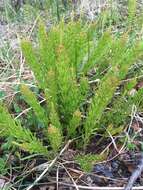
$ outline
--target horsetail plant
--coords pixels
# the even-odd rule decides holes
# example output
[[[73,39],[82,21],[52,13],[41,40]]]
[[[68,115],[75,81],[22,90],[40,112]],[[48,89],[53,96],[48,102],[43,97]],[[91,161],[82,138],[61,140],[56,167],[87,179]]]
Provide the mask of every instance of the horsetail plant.
[[[32,107],[34,112],[37,117],[38,120],[45,125],[49,124],[48,123],[48,117],[46,117],[45,110],[40,106],[38,101],[36,97],[32,91],[25,85],[21,85],[21,88],[20,88],[22,95],[23,93],[24,98],[28,104]]]
[[[10,137],[9,136],[13,138],[13,144],[15,144],[22,148],[22,149],[30,152],[31,153],[38,153],[43,155],[47,155],[48,152],[46,147],[44,147],[40,141],[33,135],[29,129],[23,128],[19,122],[14,120],[8,112],[8,111],[1,103],[0,105],[0,127],[1,133],[0,131],[0,136],[6,137]]]
[[[131,25],[136,17],[137,5],[137,0],[128,0],[128,20]]]
[[[27,63],[33,72],[37,81],[37,84],[44,94],[46,102],[44,108],[39,104],[37,99],[33,92],[24,85],[20,88],[25,100],[32,108],[39,121],[43,123],[43,132],[55,153],[58,150],[64,141],[64,139],[82,136],[84,144],[87,145],[91,137],[100,127],[100,120],[103,115],[104,111],[114,96],[116,89],[120,84],[121,80],[125,78],[129,69],[135,61],[141,57],[143,53],[143,42],[133,42],[132,44],[128,44],[129,38],[127,34],[117,38],[113,36],[110,31],[106,31],[100,38],[96,34],[96,28],[80,21],[65,23],[62,20],[57,26],[53,26],[47,33],[45,26],[40,22],[38,35],[39,47],[34,48],[29,40],[23,40],[21,44],[23,54]],[[1,105],[0,109],[4,112],[0,116],[0,124],[3,134],[7,136],[9,130],[14,137],[15,137],[12,130],[22,131],[21,134],[16,136],[17,143],[22,142],[22,147],[30,152],[39,152],[44,154],[48,151],[31,132],[23,127],[18,122],[18,126],[13,120],[7,112],[3,111],[4,108]],[[100,77],[100,82],[95,91],[92,90],[89,74],[93,69],[97,70],[103,66],[99,64],[102,63],[106,65],[106,71],[104,75]],[[25,137],[25,133],[29,133]],[[94,77],[96,78],[96,73]]]

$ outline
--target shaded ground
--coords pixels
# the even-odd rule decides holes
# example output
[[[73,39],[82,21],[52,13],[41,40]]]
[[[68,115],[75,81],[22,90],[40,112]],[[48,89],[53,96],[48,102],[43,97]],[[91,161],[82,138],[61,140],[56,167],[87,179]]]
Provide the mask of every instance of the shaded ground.
[[[94,166],[91,172],[87,173],[81,170],[79,165],[73,161],[74,154],[73,150],[69,149],[58,161],[47,174],[46,176],[41,179],[38,185],[34,186],[33,190],[49,190],[54,189],[52,190],[60,189],[60,190],[64,189],[68,190],[69,189],[77,189],[76,186],[80,189],[86,189],[87,186],[89,189],[93,187],[123,187],[127,183],[130,176],[139,163],[140,161],[140,153],[130,152],[123,153],[120,155],[116,154],[115,156],[111,157],[109,155],[109,161],[105,161],[95,165]],[[10,176],[4,177],[0,179],[6,182],[10,182],[14,188],[19,189],[24,189],[30,185],[43,171],[49,164],[44,159],[39,157],[34,159],[29,159],[29,161],[21,162],[20,166],[23,172],[14,170],[13,171]],[[134,185],[137,186],[143,186],[143,176],[140,176]],[[14,162],[13,165],[14,167]],[[67,157],[68,154],[68,158]]]

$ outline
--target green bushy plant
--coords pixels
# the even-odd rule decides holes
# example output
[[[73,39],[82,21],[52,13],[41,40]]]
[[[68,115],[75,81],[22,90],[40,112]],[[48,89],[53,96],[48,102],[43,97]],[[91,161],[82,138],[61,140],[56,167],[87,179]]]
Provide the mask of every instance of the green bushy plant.
[[[3,176],[5,174],[7,170],[6,165],[6,161],[2,158],[0,158],[0,172]]]
[[[135,18],[137,9],[137,0],[128,0],[128,20],[129,22],[133,22]]]
[[[105,159],[105,155],[88,154],[86,155],[77,155],[75,158],[76,162],[79,163],[82,169],[87,172],[91,172],[93,165],[100,161]]]
[[[1,104],[0,107],[0,130],[1,128],[0,136],[7,137],[13,137],[13,144],[15,144],[19,146],[23,149],[28,151],[31,153],[35,152],[47,155],[47,149],[42,144],[30,131],[31,130],[26,129],[21,126],[20,122],[14,120],[11,115],[10,115],[5,107]]]
[[[91,137],[100,127],[100,122],[103,115],[104,111],[113,98],[117,88],[120,84],[121,80],[125,78],[129,69],[143,54],[143,43],[137,41],[130,44],[128,42],[128,35],[125,34],[118,38],[113,36],[110,31],[106,31],[101,37],[96,37],[96,29],[94,25],[80,21],[74,22],[72,21],[66,24],[62,20],[57,26],[53,26],[47,34],[45,26],[41,23],[39,24],[38,39],[39,42],[38,47],[34,48],[29,40],[23,40],[21,45],[23,54],[27,63],[33,72],[37,81],[37,84],[45,96],[46,102],[46,109],[40,105],[35,95],[28,87],[23,84],[20,89],[27,103],[32,107],[35,114],[39,121],[43,123],[43,132],[55,153],[60,147],[64,139],[76,137],[81,135],[84,145],[87,145]],[[37,138],[27,129],[21,126],[20,122],[14,121],[2,105],[0,107],[2,113],[0,116],[0,123],[1,135],[6,136],[11,135],[15,139],[15,143],[27,151],[46,154],[47,150]],[[93,68],[101,68],[100,62],[102,63],[108,68],[104,76],[100,76],[100,82],[97,86],[95,92],[91,90],[89,74]],[[87,100],[91,103],[84,108],[83,104],[86,104]]]

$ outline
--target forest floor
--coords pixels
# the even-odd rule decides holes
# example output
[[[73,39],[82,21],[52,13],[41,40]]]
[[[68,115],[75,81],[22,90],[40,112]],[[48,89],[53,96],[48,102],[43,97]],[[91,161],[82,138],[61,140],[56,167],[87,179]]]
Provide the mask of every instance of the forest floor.
[[[143,154],[142,156],[143,144],[142,140],[143,136],[143,116],[142,112],[137,112],[134,106],[132,112],[126,125],[130,128],[125,135],[127,135],[132,142],[119,144],[117,142],[121,135],[111,136],[102,140],[99,134],[94,136],[91,141],[85,152],[87,153],[104,154],[105,151],[108,155],[107,158],[100,161],[93,165],[91,171],[86,173],[74,159],[79,151],[74,148],[74,142],[70,143],[56,160],[47,161],[47,159],[41,156],[35,155],[30,156],[26,153],[11,150],[7,150],[8,143],[2,138],[0,140],[0,189],[23,190],[30,190],[30,185],[33,184],[32,190],[72,190],[77,189],[94,190],[116,190],[123,189],[128,182],[131,175],[135,172],[138,166],[143,167]],[[1,10],[0,17],[0,100],[6,103],[14,117],[20,119],[26,115],[29,112],[30,108],[20,105],[19,84],[24,81],[30,87],[36,86],[35,80],[31,71],[25,64],[20,47],[20,39],[29,37],[31,40],[36,41],[35,35],[37,30],[36,28],[39,17],[42,16],[48,29],[54,21],[46,10],[36,9],[32,6],[27,6],[23,5],[18,12],[10,7],[4,8]],[[113,33],[124,30],[124,19],[120,19],[127,17],[127,5],[126,1],[117,1],[118,14],[115,6],[114,8],[112,20],[119,19],[118,26],[117,24],[113,24]],[[89,7],[85,4],[81,6],[88,21],[93,22],[97,19],[98,15],[108,7],[105,0],[101,7],[93,7],[92,2]],[[143,68],[141,63],[138,69],[140,70],[139,81],[131,90],[132,92],[138,90],[143,87]],[[143,173],[137,176],[137,180],[134,183],[134,189],[143,189]],[[137,15],[142,14],[141,11],[143,12],[143,1],[138,1]],[[35,181],[41,174],[41,177],[38,183],[34,184]],[[42,172],[48,170],[46,175],[42,175]],[[67,18],[70,15],[68,11],[65,14]],[[100,147],[97,141],[101,139]],[[137,29],[134,34],[138,35]],[[31,123],[35,121],[30,118]],[[86,160],[87,164],[91,161]],[[79,8],[77,12],[78,15]]]

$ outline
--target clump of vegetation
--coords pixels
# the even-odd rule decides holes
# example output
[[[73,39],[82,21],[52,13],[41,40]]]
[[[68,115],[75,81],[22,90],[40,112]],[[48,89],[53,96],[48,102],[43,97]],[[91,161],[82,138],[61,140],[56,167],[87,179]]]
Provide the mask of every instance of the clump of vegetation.
[[[77,155],[75,159],[78,164],[79,162],[81,167],[84,171],[88,172],[91,172],[92,168],[93,165],[100,161],[105,159],[105,155],[88,154],[86,155]]]
[[[22,84],[20,90],[25,100],[33,109],[33,111],[38,120],[42,123],[43,128],[42,128],[44,139],[51,147],[55,152],[59,150],[65,140],[81,135],[85,147],[88,144],[90,139],[95,132],[101,128],[100,122],[106,108],[113,98],[117,88],[126,76],[130,67],[143,55],[143,41],[134,41],[130,44],[128,34],[124,34],[117,38],[108,31],[104,32],[100,37],[96,36],[96,27],[92,24],[84,23],[80,20],[76,22],[71,21],[66,24],[62,21],[57,25],[52,27],[48,33],[47,32],[45,27],[41,22],[39,25],[38,37],[39,43],[38,47],[34,48],[29,40],[23,40],[21,44],[22,49],[26,62],[34,73],[36,79],[39,87],[45,96],[46,104],[43,108],[39,103],[36,96],[26,85]],[[42,144],[42,142],[28,129],[24,126],[21,126],[20,122],[13,119],[1,103],[0,109],[1,113],[0,118],[0,127],[1,131],[0,135],[7,137],[10,135],[13,139],[13,144],[17,145],[23,149],[32,153],[38,153],[46,155],[48,152],[48,148]],[[108,68],[104,76],[101,75],[99,85],[97,85],[95,91],[92,90],[91,79],[89,76],[91,72],[94,68],[97,68],[97,77],[103,69]],[[87,101],[91,103],[88,106]],[[103,62],[103,66],[99,64]]]
[[[30,152],[31,153],[36,152],[42,154],[47,154],[47,150],[46,147],[43,147],[41,142],[38,140],[36,138],[30,131],[30,130],[23,128],[18,121],[15,121],[8,112],[6,108],[2,105],[0,107],[0,114],[1,112],[0,119],[0,125],[1,131],[0,135],[4,137],[12,137],[17,140],[15,141],[14,139],[12,143],[17,145],[21,147],[24,150],[26,150]]]

